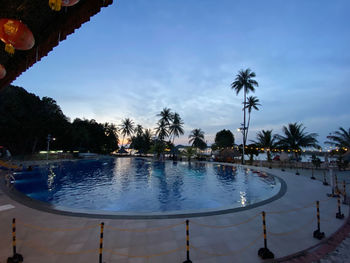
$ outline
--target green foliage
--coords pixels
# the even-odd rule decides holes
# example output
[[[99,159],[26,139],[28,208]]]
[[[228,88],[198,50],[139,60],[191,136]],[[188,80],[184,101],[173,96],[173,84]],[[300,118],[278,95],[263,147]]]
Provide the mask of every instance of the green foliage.
[[[261,130],[263,131],[259,131],[256,136],[257,139],[255,141],[251,141],[259,148],[272,149],[276,147],[276,135],[274,135],[272,134],[272,130]],[[267,155],[267,159],[270,163],[271,159],[271,153],[270,151],[266,151]]]
[[[295,150],[301,150],[301,148],[306,147],[310,147],[319,148],[318,142],[316,138],[318,135],[315,133],[306,133],[303,124],[293,123],[291,123],[287,125],[289,126],[283,126],[282,130],[284,134],[284,136],[280,135],[276,135],[277,140],[278,140],[277,144],[281,149],[288,150],[288,149]]]
[[[52,98],[44,97],[41,99],[33,94],[29,93],[20,87],[13,86],[9,86],[0,90],[0,144],[8,147],[13,154],[31,154],[42,150],[46,150],[47,144],[47,137],[50,133],[56,140],[51,142],[50,149],[69,150],[74,150],[81,149],[98,153],[108,153],[117,149],[117,139],[116,130],[114,126],[110,124],[99,124],[94,121],[76,119],[72,124],[63,113],[60,108]]]
[[[132,137],[131,141],[130,148],[132,148],[139,151],[139,153],[143,153],[144,154],[150,151],[152,145],[152,141],[151,134],[150,130],[145,130],[145,132],[143,132],[141,125],[137,125],[138,128],[136,132],[136,136]]]
[[[330,140],[325,142],[327,144],[341,148],[345,148],[350,149],[350,128],[347,130],[341,127],[340,127],[338,131],[335,131],[328,136],[326,138]]]
[[[213,151],[214,150],[224,148],[233,147],[234,145],[234,136],[230,130],[229,130],[224,129],[215,134],[217,135],[215,137],[215,142],[212,146]]]
[[[190,136],[189,134],[189,143],[194,147],[201,149],[205,149],[207,146],[206,142],[204,140],[204,132],[200,129],[193,129],[191,132]]]

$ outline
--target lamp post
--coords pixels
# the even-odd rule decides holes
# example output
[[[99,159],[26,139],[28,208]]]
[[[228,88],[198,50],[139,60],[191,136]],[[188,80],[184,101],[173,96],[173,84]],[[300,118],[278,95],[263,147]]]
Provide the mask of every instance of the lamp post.
[[[242,157],[242,163],[244,166],[245,162],[245,156],[244,158],[245,152],[245,138],[247,126],[246,128],[245,126],[242,122],[241,124],[242,126],[236,130],[239,131],[242,133],[243,137],[243,142]]]
[[[47,163],[49,158],[49,152],[50,142],[52,139],[52,141],[56,140],[56,138],[52,138],[50,133],[49,135],[48,133],[47,140]]]

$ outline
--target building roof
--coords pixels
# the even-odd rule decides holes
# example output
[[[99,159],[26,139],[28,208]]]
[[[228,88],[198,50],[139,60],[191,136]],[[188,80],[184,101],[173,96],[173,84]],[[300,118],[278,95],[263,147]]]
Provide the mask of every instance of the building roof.
[[[10,18],[20,20],[29,27],[35,38],[35,45],[31,50],[25,51],[16,50],[15,54],[11,56],[4,51],[5,44],[0,40],[0,62],[6,69],[7,72],[6,77],[0,80],[0,89],[8,85],[35,63],[41,60],[42,57],[46,56],[49,52],[69,35],[71,34],[84,23],[90,20],[91,17],[100,12],[102,7],[106,7],[112,4],[114,0],[82,0],[74,6],[70,7],[62,7],[61,11],[57,12],[51,10],[48,4],[48,0],[0,0],[0,18]]]

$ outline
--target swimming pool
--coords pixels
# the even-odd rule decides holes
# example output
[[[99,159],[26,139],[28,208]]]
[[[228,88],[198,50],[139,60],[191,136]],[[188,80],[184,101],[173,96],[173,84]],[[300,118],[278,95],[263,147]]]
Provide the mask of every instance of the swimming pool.
[[[130,213],[169,213],[210,211],[223,209],[245,207],[257,203],[275,196],[281,190],[281,181],[276,177],[250,170],[246,170],[232,166],[208,163],[189,162],[174,162],[170,161],[160,162],[142,158],[111,158],[99,160],[87,160],[64,162],[56,164],[50,167],[42,167],[30,172],[20,172],[15,174],[15,188],[29,197],[49,204],[56,209],[67,211],[81,210],[94,212],[99,211],[103,213],[113,212]]]

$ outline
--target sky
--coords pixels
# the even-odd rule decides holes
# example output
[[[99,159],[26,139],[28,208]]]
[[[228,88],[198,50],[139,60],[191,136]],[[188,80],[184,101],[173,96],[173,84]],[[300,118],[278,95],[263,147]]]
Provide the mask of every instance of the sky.
[[[349,128],[350,113],[349,108],[350,88],[350,41],[348,12],[350,5],[349,0],[285,0],[199,0],[114,0],[113,5],[103,9],[40,61],[24,73],[13,83],[41,97],[46,96],[54,98],[65,114],[72,119],[79,117],[118,124],[127,117],[146,128],[156,128],[157,115],[165,106],[179,113],[185,124],[185,134],[174,142],[188,145],[188,135],[193,128],[201,128],[205,133],[205,138],[210,145],[213,141],[217,132],[223,129],[229,129],[234,133],[236,143],[242,143],[242,135],[237,130],[241,125],[243,118],[242,107],[243,93],[237,94],[229,87],[239,70],[249,68],[256,73],[256,80],[259,84],[255,92],[247,95],[257,96],[261,103],[260,110],[252,112],[248,141],[255,139],[256,132],[268,128],[281,135],[282,126],[296,122],[302,123],[308,132],[319,133],[318,140],[322,145],[327,135],[340,127]]]

